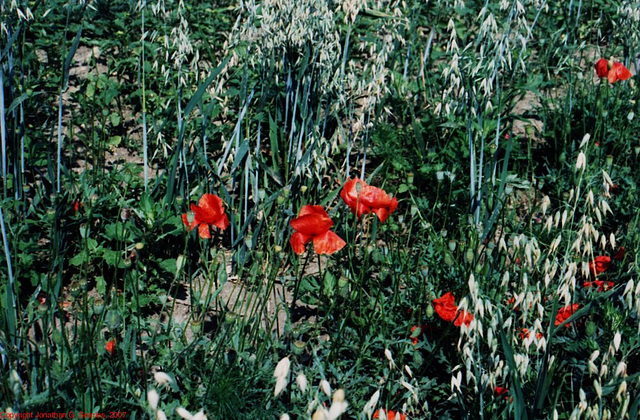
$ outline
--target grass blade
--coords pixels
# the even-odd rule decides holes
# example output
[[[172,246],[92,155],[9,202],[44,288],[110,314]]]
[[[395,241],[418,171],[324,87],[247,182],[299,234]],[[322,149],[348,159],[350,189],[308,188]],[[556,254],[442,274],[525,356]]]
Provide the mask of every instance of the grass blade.
[[[525,420],[528,418],[523,394],[513,353],[513,349],[511,347],[505,334],[501,331],[500,333],[503,350],[510,370],[510,374],[512,382],[512,394],[514,399],[513,403],[514,407],[514,415],[516,420]]]

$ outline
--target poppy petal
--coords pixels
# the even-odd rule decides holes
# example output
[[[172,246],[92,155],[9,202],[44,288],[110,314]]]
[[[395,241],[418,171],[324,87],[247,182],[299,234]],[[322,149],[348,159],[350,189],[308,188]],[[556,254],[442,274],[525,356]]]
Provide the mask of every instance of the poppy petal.
[[[368,185],[363,191],[361,195],[361,199],[362,203],[378,215],[381,222],[384,222],[391,213],[396,210],[398,204],[396,198],[392,198],[382,189]],[[384,212],[377,212],[383,208]]]
[[[558,326],[567,320],[579,309],[580,305],[578,303],[559,309],[557,313],[554,325]],[[571,323],[565,324],[567,328],[571,326]]]
[[[380,207],[387,207],[391,204],[391,199],[389,195],[383,190],[379,188],[371,186],[367,186],[363,191],[361,195],[361,198],[366,205],[373,208]]]
[[[357,178],[355,178],[347,181],[343,187],[340,193],[341,197],[350,208],[353,204],[354,206],[356,201],[358,197],[358,193],[356,187],[358,183],[362,186],[363,182]]]
[[[192,207],[197,219],[202,223],[211,224],[221,216],[222,212],[222,202],[220,198],[212,194],[204,194],[199,201],[198,206]]]
[[[374,212],[377,216],[381,223],[384,223],[387,219],[389,215],[389,211],[385,208],[379,208],[373,210]]]
[[[392,198],[389,208],[389,214],[393,213],[397,208],[398,206],[398,202],[396,198],[394,198],[396,197]]]
[[[198,226],[198,230],[199,236],[203,239],[207,239],[211,238],[210,229],[209,225],[207,224],[201,224]]]
[[[221,198],[213,194],[209,194],[207,193],[202,196],[199,201],[198,206],[210,212],[222,213],[223,207],[223,203]]]
[[[470,313],[465,311],[460,311],[456,316],[454,324],[455,326],[460,327],[463,323],[464,325],[469,326],[471,322],[474,318],[473,314]]]
[[[354,179],[347,181],[340,193],[340,195],[343,200],[351,210],[352,212],[356,213],[358,217],[362,217],[362,215],[370,213],[371,209],[364,204],[362,197],[363,192],[368,186],[366,183],[358,178],[354,178]]]
[[[445,294],[439,298],[433,300],[434,305],[451,305],[455,306],[455,298],[453,294],[450,291]]]
[[[291,237],[290,241],[292,248],[296,254],[303,254],[305,251],[305,244],[310,241],[310,237],[305,235],[300,232],[294,232]]]
[[[611,258],[607,256],[597,256],[594,260],[589,263],[589,269],[592,275],[595,276],[607,270],[611,264]]]
[[[612,68],[609,72],[609,80],[612,84],[617,80],[623,80],[621,81],[628,80],[632,76],[630,72],[622,63],[618,62],[614,63]],[[612,73],[614,76],[615,80],[611,81]]]
[[[327,217],[329,216],[322,206],[318,205],[306,205],[301,208],[301,209],[298,216],[315,215]]]
[[[451,292],[447,292],[446,294],[439,298],[433,300],[434,308],[435,311],[444,321],[451,322],[455,320],[458,313],[458,308],[455,304],[455,298]]]
[[[607,77],[608,73],[608,64],[606,59],[602,58],[596,62],[595,67],[596,72],[598,76],[598,77],[602,78]]]
[[[229,225],[229,220],[226,214],[223,213],[219,218],[215,220],[212,224],[217,227],[224,231]]]
[[[332,254],[340,250],[346,245],[345,241],[332,231],[326,231],[324,234],[318,235],[313,238],[314,249],[317,254]]]
[[[299,217],[296,218],[290,221],[290,225],[297,231],[307,236],[321,235],[327,232],[333,224],[333,222],[321,206],[307,205],[301,209]]]

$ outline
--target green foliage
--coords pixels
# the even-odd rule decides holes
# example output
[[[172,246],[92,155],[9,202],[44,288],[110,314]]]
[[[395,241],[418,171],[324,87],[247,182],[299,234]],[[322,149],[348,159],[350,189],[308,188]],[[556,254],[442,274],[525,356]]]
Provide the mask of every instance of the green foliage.
[[[595,76],[592,64],[601,56],[632,65],[640,35],[636,4],[422,1],[354,4],[307,0],[282,2],[65,2],[53,0],[33,3],[13,2],[1,11],[2,139],[0,291],[0,365],[0,410],[103,413],[115,408],[135,420],[160,410],[176,419],[179,406],[215,418],[305,418],[339,403],[337,389],[344,389],[348,405],[344,418],[370,419],[380,407],[408,414],[408,418],[637,418],[640,360],[637,244],[640,240],[638,160],[640,153],[637,77],[612,84]],[[317,257],[312,239],[304,256],[291,251],[292,221],[306,204],[323,205],[333,222],[331,229],[347,243],[340,252]],[[357,218],[339,196],[344,183],[356,176],[394,196],[400,204],[384,223],[373,213]],[[221,197],[229,228],[209,227],[197,213],[204,193]],[[278,361],[291,360],[283,391],[274,396]],[[455,296],[454,321],[434,301],[449,292]],[[602,271],[593,267],[598,256],[611,258]],[[153,388],[160,394],[157,408],[146,394]],[[198,216],[199,230],[185,227]],[[366,404],[380,390],[378,404]]]

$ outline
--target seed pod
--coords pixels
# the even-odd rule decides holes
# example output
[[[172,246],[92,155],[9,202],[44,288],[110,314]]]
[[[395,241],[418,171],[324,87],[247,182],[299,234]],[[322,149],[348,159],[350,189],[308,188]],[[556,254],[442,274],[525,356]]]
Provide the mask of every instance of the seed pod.
[[[469,250],[468,248],[465,255],[466,261],[470,264],[472,264],[474,260],[475,253],[474,253],[473,249],[469,248]]]

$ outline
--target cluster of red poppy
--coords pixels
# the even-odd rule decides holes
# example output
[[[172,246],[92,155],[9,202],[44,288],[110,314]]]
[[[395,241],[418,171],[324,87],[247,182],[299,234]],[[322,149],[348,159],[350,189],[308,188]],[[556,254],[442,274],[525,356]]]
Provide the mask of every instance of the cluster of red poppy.
[[[595,277],[609,269],[614,259],[615,260],[623,260],[626,252],[624,247],[621,247],[612,258],[608,256],[598,256],[589,263],[589,270],[592,276]],[[593,281],[587,281],[582,284],[586,288],[595,288],[599,292],[604,292],[614,287],[615,283],[612,281],[595,280]]]
[[[564,307],[558,310],[555,318],[554,325],[558,326],[568,319],[580,308],[580,304],[575,304]],[[523,340],[530,338],[531,331],[527,328],[518,329],[518,336]],[[536,332],[536,339],[540,340],[544,335],[540,332]],[[566,328],[570,327],[572,323],[569,323],[565,325]]]
[[[326,212],[321,206],[313,205],[305,205],[301,210],[297,218],[291,220],[290,224],[295,231],[290,240],[294,252],[298,254],[304,253],[306,244],[312,241],[314,245],[314,251],[318,254],[332,254],[343,248],[347,244],[338,235],[329,230],[333,224]],[[396,198],[392,198],[382,189],[368,185],[358,178],[347,181],[340,193],[341,197],[350,209],[359,217],[371,213],[375,213],[381,222],[385,222],[390,214],[396,210],[398,204]]]
[[[591,273],[594,277],[602,273],[608,269],[611,264],[611,258],[607,256],[599,256],[589,263],[589,269]]]
[[[332,254],[343,248],[347,243],[330,229],[334,224],[322,206],[314,205],[304,205],[300,211],[298,216],[289,222],[295,232],[291,235],[290,243],[295,253],[300,254],[304,253],[306,244],[313,241],[315,254]],[[381,222],[385,222],[390,214],[396,210],[398,203],[396,198],[392,198],[382,189],[368,185],[357,177],[345,183],[340,195],[350,209],[360,217],[366,214],[375,213]],[[204,194],[200,199],[197,205],[191,203],[191,212],[182,214],[183,223],[191,230],[198,228],[199,236],[205,240],[211,237],[210,228],[214,226],[224,231],[229,225],[229,221],[225,213],[222,201],[218,196],[211,194]]]
[[[615,284],[614,282],[610,281],[605,281],[598,280],[591,282],[592,281],[586,282],[582,285],[586,288],[597,288],[596,290],[599,292],[603,292],[608,290],[612,288]]]
[[[187,226],[190,231],[198,227],[199,236],[204,239],[211,238],[210,227],[214,226],[224,230],[229,226],[229,221],[224,211],[222,200],[217,196],[213,194],[204,194],[200,199],[197,205],[191,203],[191,213],[186,213],[182,215],[183,223]]]
[[[631,73],[622,63],[618,62],[614,62],[613,59],[608,60],[601,58],[596,62],[595,67],[596,72],[599,78],[607,78],[610,83],[614,83],[619,80],[623,81],[631,78]]]
[[[454,295],[449,291],[439,298],[432,300],[433,306],[435,311],[441,319],[447,322],[453,322],[456,327],[460,327],[462,324],[469,326],[471,322],[474,318],[473,314],[463,310],[460,310],[456,304]],[[411,328],[411,332],[409,336],[413,345],[417,345],[420,336],[430,330],[430,327],[426,325],[416,325]]]
[[[623,260],[626,251],[624,247],[620,247],[613,258],[606,256],[598,256],[589,263],[589,269],[591,274],[595,277],[604,272],[611,266],[613,259],[618,260]],[[559,326],[568,319],[580,308],[580,304],[578,303],[559,309],[555,319],[554,325]],[[615,287],[614,281],[593,280],[595,281],[587,281],[583,283],[583,288],[595,288],[599,292],[603,292]],[[528,338],[530,334],[528,328],[524,328],[518,333],[521,339]],[[514,296],[506,302],[510,305],[514,305],[516,300]],[[539,340],[543,336],[539,331],[536,336]],[[570,327],[571,323],[567,323],[564,327]],[[518,311],[518,306],[513,308]]]
[[[454,326],[460,327],[463,323],[468,327],[474,318],[473,314],[463,310],[460,310],[455,303],[455,298],[452,292],[447,292],[441,297],[433,300],[435,312],[445,321],[450,322],[454,322]]]
[[[598,256],[589,263],[589,269],[592,275],[595,277],[604,272],[611,266],[612,262],[612,258],[608,256]],[[561,308],[556,315],[555,326],[559,326],[573,315],[581,306],[577,303],[572,305]],[[614,287],[615,283],[611,281],[593,280],[595,281],[588,281],[583,283],[583,287],[588,288],[595,288],[599,292],[604,292]],[[624,247],[620,247],[614,256],[613,259],[618,260],[623,260],[626,252]],[[571,323],[567,323],[564,327],[570,327]]]
[[[297,217],[289,222],[295,231],[291,237],[290,242],[295,253],[300,254],[304,253],[306,244],[313,241],[314,249],[317,254],[332,254],[340,250],[346,245],[345,241],[336,234],[329,230],[333,224],[332,220],[321,206],[315,205],[304,205]]]
[[[364,214],[375,213],[380,221],[384,223],[390,214],[396,210],[398,203],[396,198],[392,198],[382,189],[368,185],[363,181],[357,178],[354,178],[346,183],[340,193],[341,197],[348,206],[358,217],[362,217]]]
[[[558,312],[556,316],[554,325],[559,326],[568,319],[580,308],[580,304],[577,303],[564,307],[558,310]],[[568,328],[571,326],[571,323],[568,323],[564,326]]]

